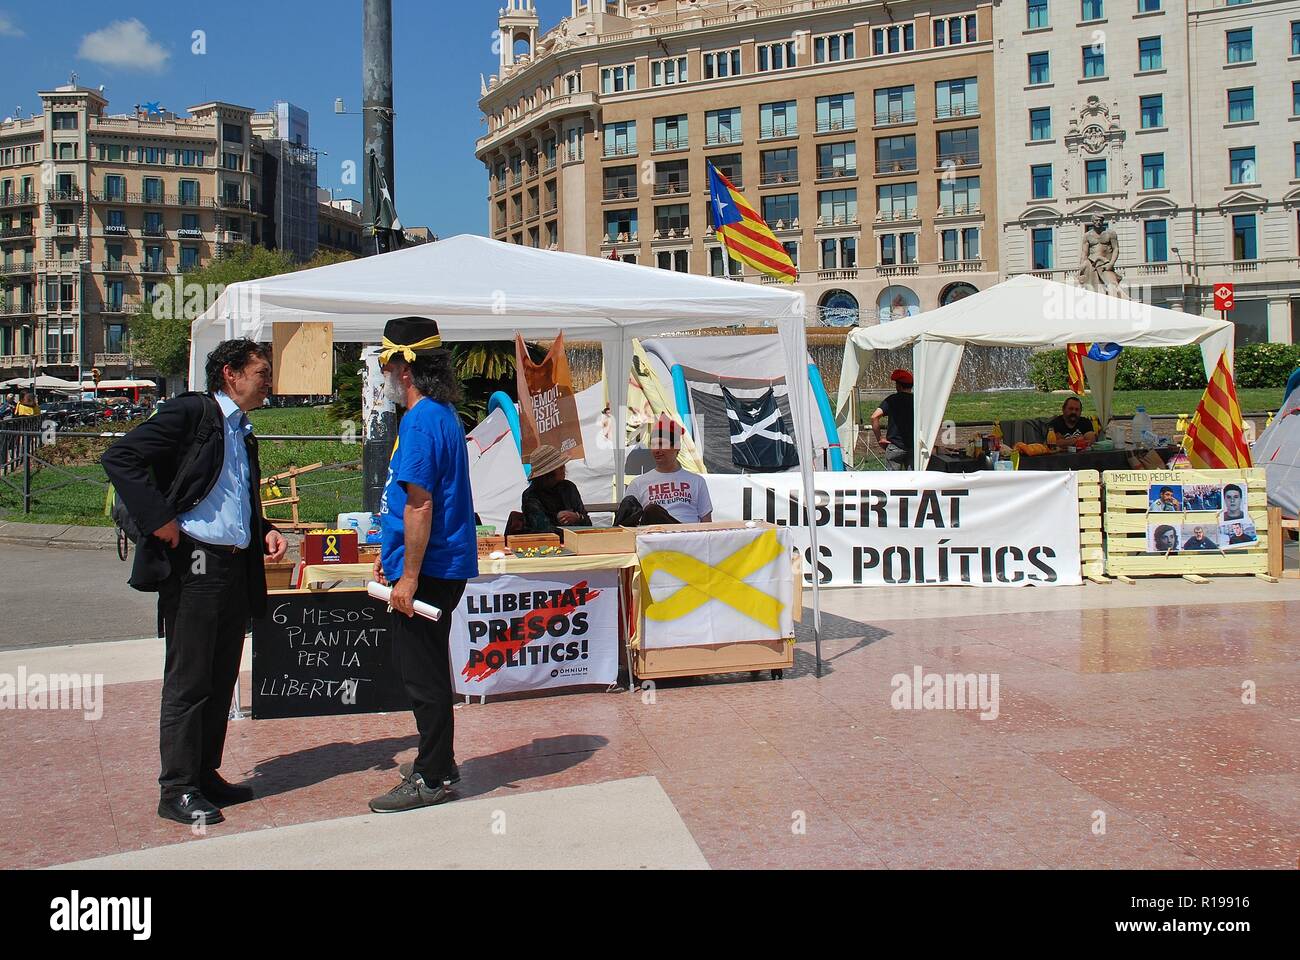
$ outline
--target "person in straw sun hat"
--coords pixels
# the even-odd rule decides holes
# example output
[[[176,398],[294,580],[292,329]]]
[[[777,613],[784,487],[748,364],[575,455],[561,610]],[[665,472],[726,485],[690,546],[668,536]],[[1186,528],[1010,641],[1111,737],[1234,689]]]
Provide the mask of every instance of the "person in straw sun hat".
[[[561,526],[591,526],[591,521],[576,485],[565,478],[566,459],[553,445],[540,445],[531,455],[528,461],[531,468],[530,483],[522,495],[521,502],[525,531],[531,533],[554,533]]]

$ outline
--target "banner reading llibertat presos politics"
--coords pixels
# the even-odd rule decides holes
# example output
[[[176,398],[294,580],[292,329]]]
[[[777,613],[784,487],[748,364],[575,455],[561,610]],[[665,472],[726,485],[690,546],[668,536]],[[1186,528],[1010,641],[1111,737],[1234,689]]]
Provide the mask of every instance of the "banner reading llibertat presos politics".
[[[619,638],[619,588],[617,571],[592,571],[562,579],[545,575],[503,575],[470,581],[454,617],[450,637],[453,684],[458,693],[479,696],[578,685],[612,683],[617,678]]]
[[[1082,583],[1076,475],[1070,472],[986,471],[968,474],[925,472],[829,472],[816,474],[816,497],[812,513],[818,528],[819,557],[811,557],[803,487],[799,473],[707,476],[715,520],[765,521],[789,529],[796,545],[803,551],[806,583],[817,573],[823,586],[917,585],[1038,586],[1078,585]]]

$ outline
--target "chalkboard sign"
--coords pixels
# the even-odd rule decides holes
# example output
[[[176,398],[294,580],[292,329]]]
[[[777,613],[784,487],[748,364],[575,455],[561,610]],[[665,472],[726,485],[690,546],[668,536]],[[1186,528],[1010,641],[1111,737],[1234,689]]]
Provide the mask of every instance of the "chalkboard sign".
[[[387,605],[368,596],[364,591],[331,592],[269,595],[266,617],[253,622],[253,718],[264,719],[406,711],[411,709],[395,659]]]

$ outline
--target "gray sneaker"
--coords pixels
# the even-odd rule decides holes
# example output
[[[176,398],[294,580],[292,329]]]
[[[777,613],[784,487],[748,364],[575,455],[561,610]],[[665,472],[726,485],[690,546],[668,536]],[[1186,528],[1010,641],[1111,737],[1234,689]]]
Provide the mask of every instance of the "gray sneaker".
[[[451,798],[449,791],[441,783],[432,788],[426,785],[424,780],[419,774],[403,779],[401,783],[387,793],[370,801],[369,808],[376,813],[401,812],[444,803]]]
[[[446,786],[454,785],[461,781],[461,776],[457,764],[453,761],[450,771],[445,773],[442,778],[442,783]],[[399,774],[403,780],[409,779],[413,772],[413,763],[408,762],[400,765],[399,770]]]

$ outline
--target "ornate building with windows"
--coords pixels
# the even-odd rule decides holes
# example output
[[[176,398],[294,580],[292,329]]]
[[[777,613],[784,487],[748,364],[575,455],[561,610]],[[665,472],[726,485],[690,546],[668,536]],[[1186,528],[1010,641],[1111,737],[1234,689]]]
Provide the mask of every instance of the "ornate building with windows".
[[[1237,342],[1293,341],[1300,337],[1300,43],[1300,0],[1003,0],[994,9],[998,177],[998,243],[1004,275],[1030,272],[1060,280],[1075,276],[1081,263],[1083,230],[1095,215],[1104,216],[1118,237],[1121,254],[1118,266],[1131,297],[1200,314],[1212,310],[1213,286],[1225,281],[1237,284]]]
[[[543,35],[532,0],[510,0],[501,12],[499,73],[483,80],[480,103],[488,129],[475,148],[487,171],[489,234],[497,239],[756,283],[772,281],[727,258],[712,228],[706,163],[713,162],[757,206],[799,268],[799,285],[822,324],[876,323],[937,306],[996,283],[1000,266],[995,241],[998,184],[994,173],[993,5],[987,0],[884,3],[879,0],[654,0],[572,0],[571,15]]]

